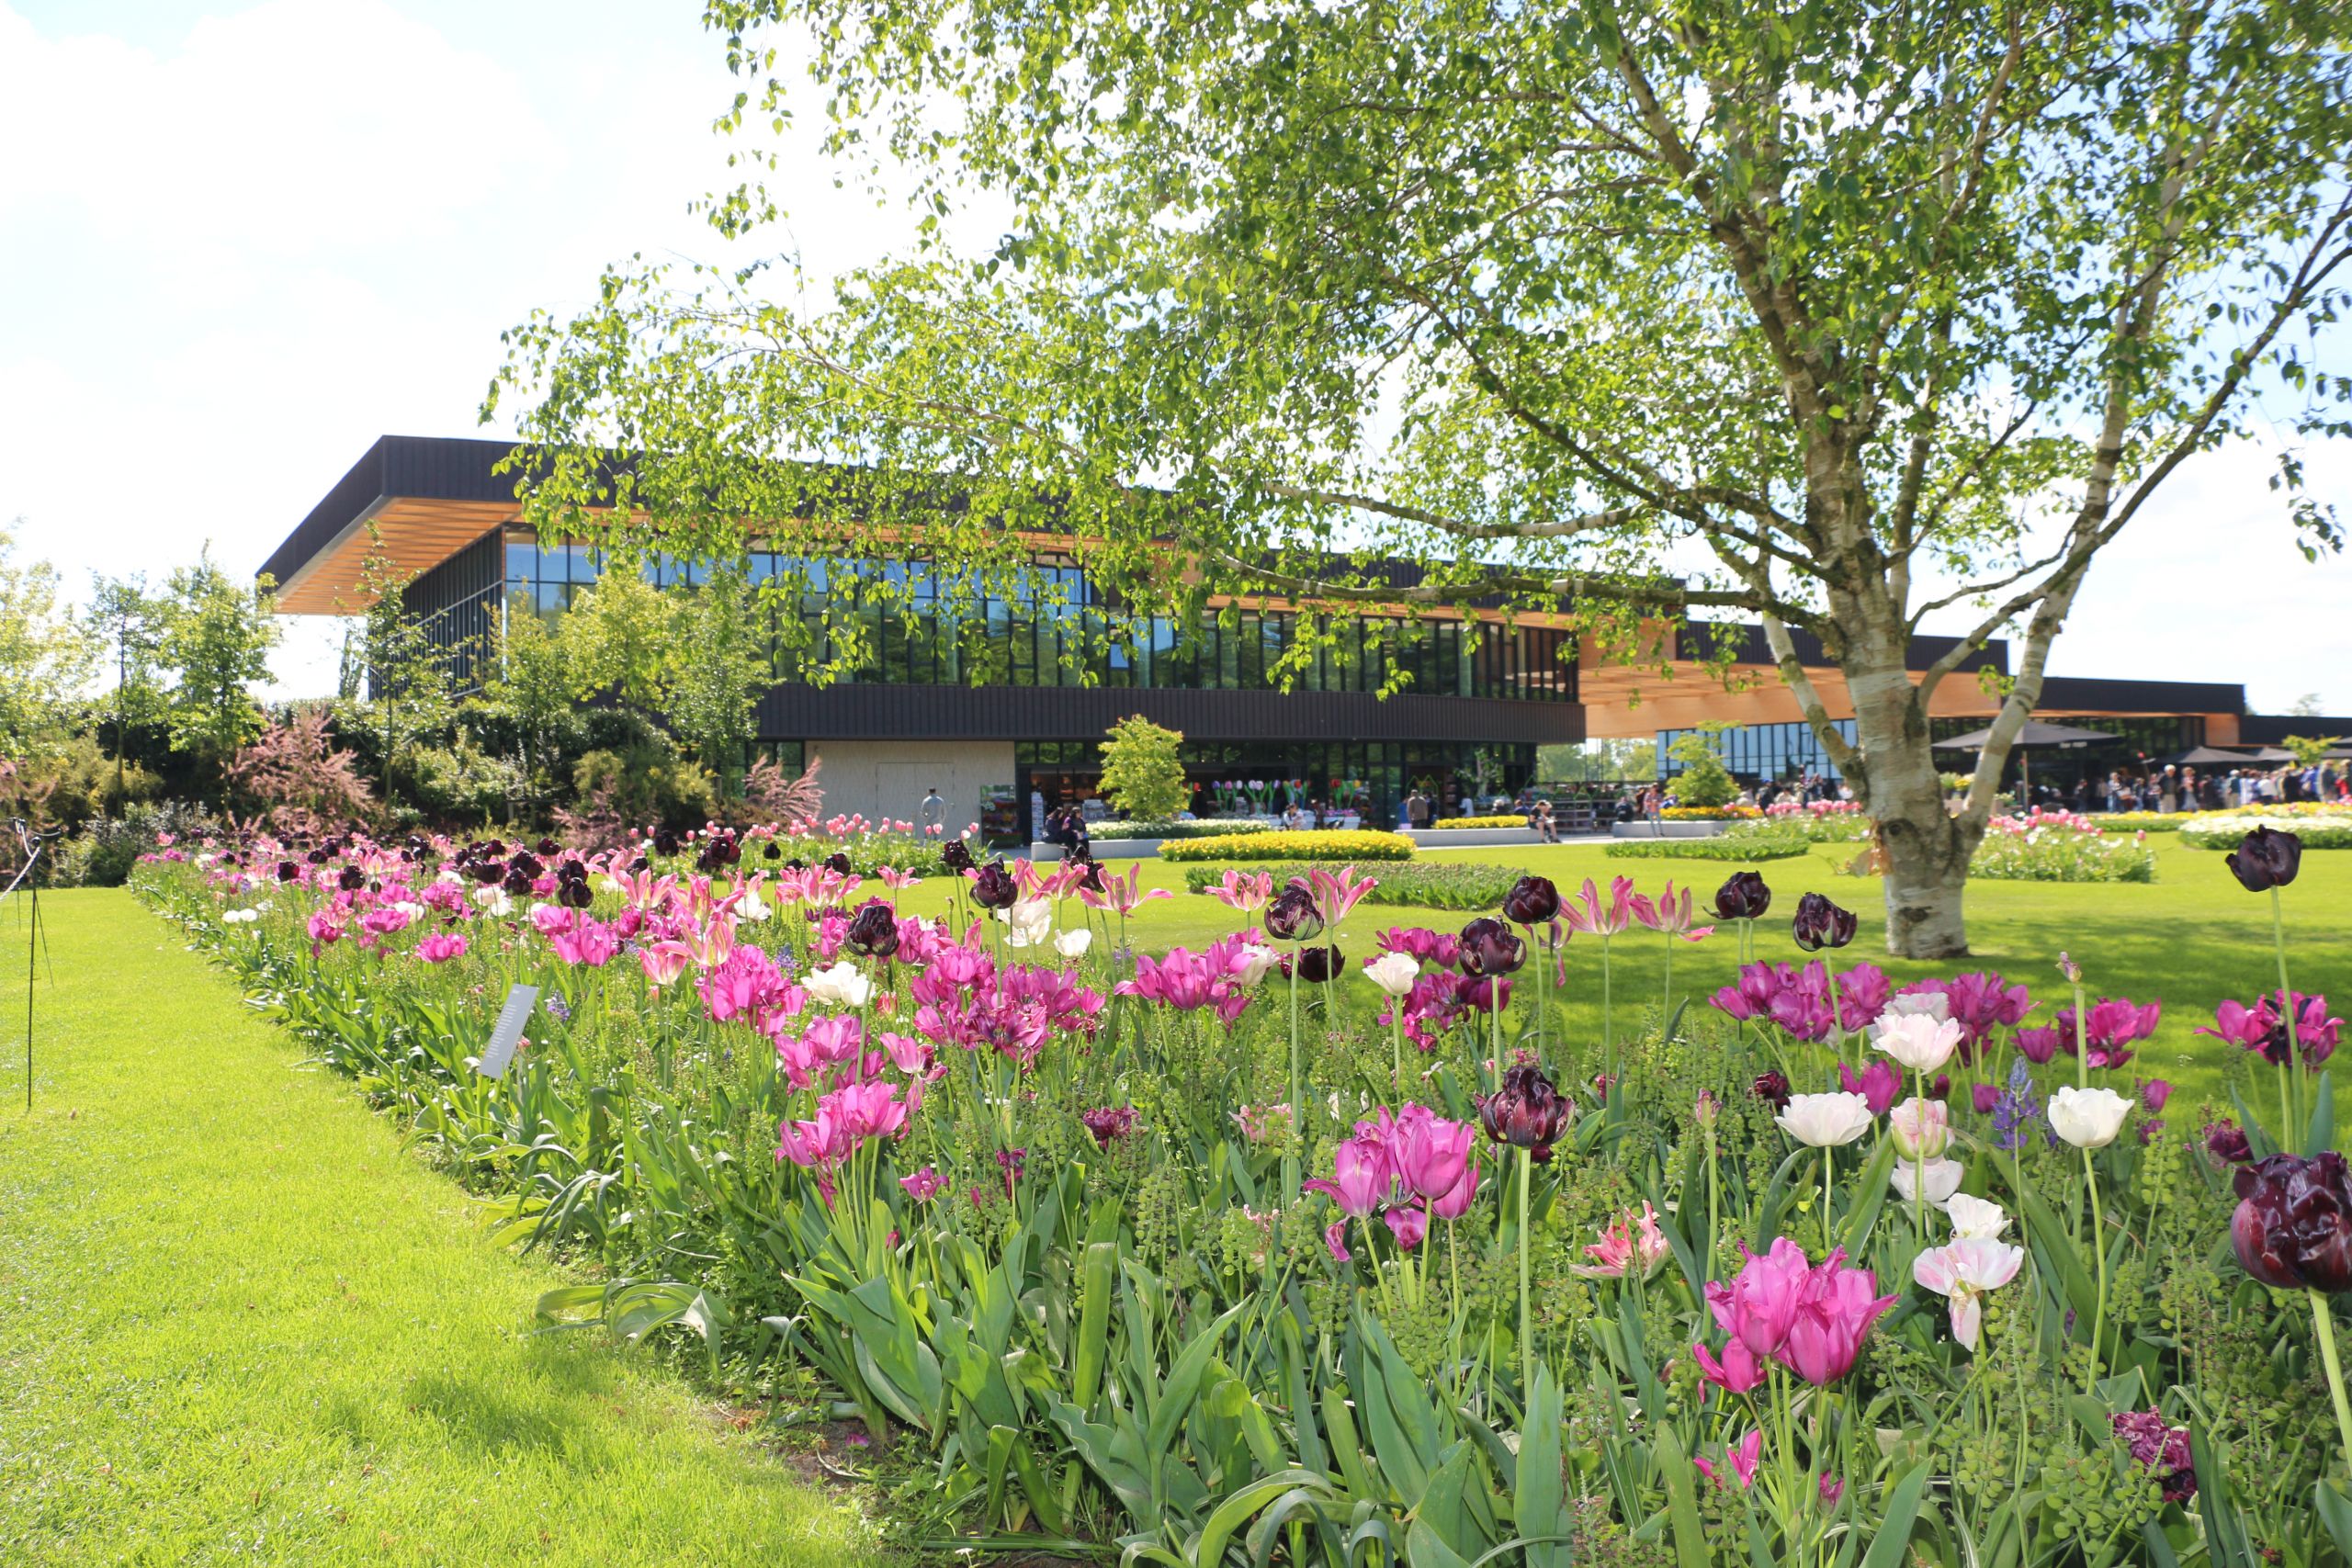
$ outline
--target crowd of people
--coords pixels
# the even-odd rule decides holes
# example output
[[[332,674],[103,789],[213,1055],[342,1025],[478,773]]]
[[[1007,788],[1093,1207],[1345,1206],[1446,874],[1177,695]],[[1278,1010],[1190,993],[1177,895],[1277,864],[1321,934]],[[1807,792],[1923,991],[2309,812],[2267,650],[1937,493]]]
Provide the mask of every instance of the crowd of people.
[[[2352,773],[2342,761],[2328,761],[2267,769],[2256,767],[2224,768],[2166,765],[2140,772],[2111,771],[2102,782],[2084,775],[2066,792],[2054,787],[2036,790],[2037,804],[2070,805],[2078,812],[2154,811],[2166,814],[2312,801],[2352,803]]]

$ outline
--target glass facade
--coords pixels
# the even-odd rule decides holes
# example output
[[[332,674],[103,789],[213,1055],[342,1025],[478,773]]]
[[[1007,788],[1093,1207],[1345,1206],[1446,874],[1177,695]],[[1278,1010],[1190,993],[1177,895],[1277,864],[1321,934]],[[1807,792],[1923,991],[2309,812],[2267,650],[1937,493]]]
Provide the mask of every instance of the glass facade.
[[[482,661],[493,645],[503,598],[501,536],[491,533],[408,583],[402,591],[404,614],[423,626],[430,644],[440,651],[454,691],[462,694],[477,691],[482,683]]]
[[[1273,671],[1298,635],[1297,615],[1253,610],[1204,613],[1196,624],[1125,613],[1069,558],[1043,554],[1029,569],[1033,592],[1009,599],[989,595],[958,605],[925,563],[810,561],[802,570],[806,657],[779,638],[775,662],[779,681],[800,679],[862,642],[867,654],[856,668],[830,674],[833,682],[1262,691],[1279,678]],[[1347,621],[1297,671],[1292,686],[1300,691],[1374,692],[1395,672],[1406,693],[1559,702],[1576,699],[1571,634],[1553,629],[1367,617]],[[569,607],[604,570],[598,552],[587,546],[540,543],[527,530],[508,529],[502,545],[506,601],[551,615]],[[664,557],[646,563],[647,580],[664,585],[703,581],[707,569]],[[755,582],[786,570],[786,558],[755,551],[748,563]],[[869,578],[888,584],[880,604],[860,588]]]
[[[1794,722],[1736,727],[1717,732],[1711,738],[1726,768],[1745,784],[1800,778],[1808,772],[1834,780],[1841,775],[1808,723]],[[1683,764],[1668,754],[1672,744],[1682,737],[1700,732],[1688,728],[1661,730],[1656,734],[1660,772],[1668,778],[1681,772]],[[1848,741],[1856,739],[1855,723],[1846,719],[1836,726]]]

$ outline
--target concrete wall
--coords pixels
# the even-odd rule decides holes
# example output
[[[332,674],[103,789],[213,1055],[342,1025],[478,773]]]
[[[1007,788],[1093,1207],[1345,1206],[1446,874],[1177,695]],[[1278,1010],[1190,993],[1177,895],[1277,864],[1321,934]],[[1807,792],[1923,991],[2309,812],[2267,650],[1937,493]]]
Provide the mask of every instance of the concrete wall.
[[[820,740],[808,743],[808,759],[820,763],[817,780],[823,792],[823,816],[859,813],[871,819],[906,819],[920,822],[920,808],[927,790],[935,786],[948,807],[944,821],[950,837],[978,819],[983,788],[993,785],[1011,786],[1014,781],[1014,749],[1012,741]]]

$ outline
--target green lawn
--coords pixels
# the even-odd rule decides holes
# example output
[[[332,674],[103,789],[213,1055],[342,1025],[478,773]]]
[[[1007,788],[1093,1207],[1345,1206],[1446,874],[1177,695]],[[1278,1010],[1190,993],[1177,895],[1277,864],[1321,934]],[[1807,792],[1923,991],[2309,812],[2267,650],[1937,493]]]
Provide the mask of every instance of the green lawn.
[[[2038,998],[2064,999],[2055,963],[2062,949],[2082,964],[2090,993],[2164,1000],[2165,1022],[2136,1066],[2173,1080],[2186,1095],[2219,1094],[2223,1071],[2244,1054],[2191,1032],[2211,1022],[2215,1001],[2277,987],[2268,897],[2246,894],[2229,874],[2220,853],[2183,849],[2168,835],[2151,835],[2159,864],[2154,885],[1972,884],[1967,896],[1973,958],[1941,964],[1893,962],[1884,955],[1881,881],[1838,874],[1855,846],[1818,846],[1809,859],[1764,863],[1759,868],[1776,894],[1772,912],[1758,932],[1760,956],[1797,960],[1785,920],[1802,892],[1818,889],[1860,916],[1860,935],[1838,959],[1878,962],[1902,983],[1928,976],[1989,967],[2030,987]],[[2294,988],[2330,995],[2339,1016],[2352,1010],[2352,852],[2312,852],[2285,898]],[[1427,851],[1425,860],[1498,860],[1549,875],[1568,894],[1585,879],[1625,874],[1652,895],[1669,878],[1696,886],[1702,909],[1734,865],[1708,861],[1609,860],[1598,842],[1500,850]],[[1197,946],[1236,927],[1238,919],[1213,898],[1184,893],[1183,865],[1143,861],[1146,886],[1170,888],[1174,899],[1149,904],[1132,928],[1138,947]],[[1661,993],[1664,939],[1638,930],[1613,944],[1612,965],[1618,1004],[1655,1002]],[[1378,932],[1394,924],[1458,930],[1469,915],[1365,903],[1351,918],[1340,939],[1352,960],[1371,953]],[[1736,961],[1729,931],[1698,946],[1678,944],[1672,974],[1678,998],[1697,987],[1701,998],[1729,980]],[[1580,938],[1568,950],[1570,1025],[1598,1037],[1600,1017],[1598,945]],[[939,883],[929,880],[907,900],[909,909],[933,914],[944,907]]]
[[[12,1565],[133,1563],[851,1563],[870,1556],[870,1534],[852,1511],[738,1436],[656,1364],[611,1348],[599,1336],[534,1336],[526,1314],[554,1272],[484,1245],[459,1189],[401,1150],[395,1127],[365,1108],[346,1081],[301,1067],[293,1045],[121,891],[46,895],[56,982],[43,985],[37,1110],[26,1116],[20,1066],[1,1076],[0,1176],[0,1562]],[[24,931],[12,912],[0,921],[0,976],[21,985]],[[22,1012],[0,1002],[0,1060],[20,1063]]]

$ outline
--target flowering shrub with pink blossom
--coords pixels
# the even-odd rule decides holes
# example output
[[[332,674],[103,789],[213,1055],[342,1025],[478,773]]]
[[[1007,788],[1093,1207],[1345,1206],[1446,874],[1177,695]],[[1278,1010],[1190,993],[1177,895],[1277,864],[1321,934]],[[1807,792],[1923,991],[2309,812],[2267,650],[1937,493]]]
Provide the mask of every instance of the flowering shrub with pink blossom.
[[[1782,905],[1754,868],[1715,890],[1520,878],[1456,931],[1400,925],[1374,907],[1383,866],[1231,869],[1207,883],[1233,926],[1205,944],[1151,943],[1158,891],[1092,863],[978,862],[960,837],[915,864],[865,862],[855,851],[918,841],[899,825],[844,822],[798,832],[718,827],[580,855],[556,841],[255,835],[156,846],[139,884],[327,1063],[350,1074],[497,1207],[503,1238],[592,1257],[619,1284],[557,1292],[544,1314],[703,1339],[716,1367],[789,1359],[871,1430],[922,1456],[903,1483],[968,1543],[1168,1563],[1453,1564],[1600,1561],[1939,1565],[2279,1561],[2337,1568],[2352,1554],[2351,1430],[2334,1317],[2352,1284],[2352,1202],[2328,1073],[2343,1028],[2324,996],[2294,989],[2289,953],[2237,998],[2194,999],[2231,1065],[2229,1104],[2186,1111],[2142,1055],[2164,1004],[2105,993],[2065,954],[2037,978],[1973,967],[1903,986],[1849,949],[1860,922],[1818,892]],[[2231,869],[2276,905],[2300,851],[2280,834],[2246,840]],[[514,983],[540,989],[520,1048],[494,1077],[481,1054]],[[1556,999],[1577,988],[1601,1000],[1600,1038],[1571,1035]],[[1629,943],[1667,962],[1648,995],[1612,976]],[[2102,838],[2044,823],[1996,839]]]

